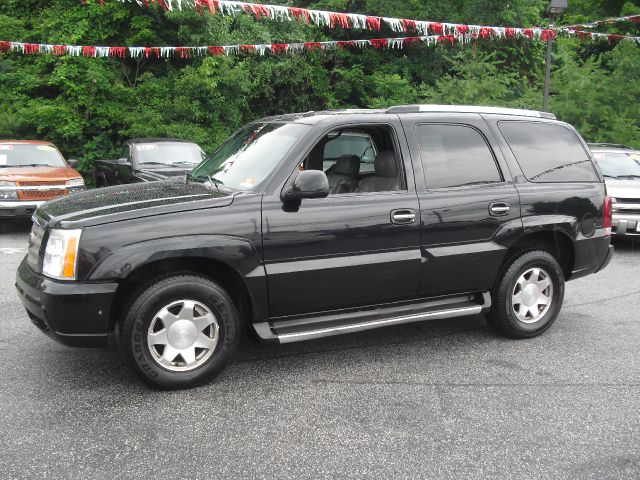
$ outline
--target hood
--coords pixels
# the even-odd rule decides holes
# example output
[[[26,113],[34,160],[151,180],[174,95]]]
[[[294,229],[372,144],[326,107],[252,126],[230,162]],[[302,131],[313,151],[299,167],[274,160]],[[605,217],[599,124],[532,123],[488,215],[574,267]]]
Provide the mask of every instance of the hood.
[[[185,174],[193,169],[193,166],[186,168],[170,167],[172,168],[140,168],[136,170],[139,177],[145,181],[150,181],[148,182],[170,179],[178,177],[184,177]]]
[[[640,199],[640,179],[629,180],[605,178],[605,181],[607,189],[607,194],[612,197],[618,198],[635,199]]]
[[[48,167],[42,166],[34,167],[26,166],[24,167],[10,167],[0,168],[0,180],[4,181],[21,182],[36,181],[59,182],[64,183],[68,180],[77,178],[81,178],[79,173],[69,167]]]
[[[149,183],[140,183],[96,189],[60,198],[43,204],[34,214],[42,221],[56,226],[60,225],[67,228],[92,225],[175,212],[224,206],[231,204],[233,200],[233,193],[227,190],[212,190],[199,183],[186,183],[182,181],[162,181]]]

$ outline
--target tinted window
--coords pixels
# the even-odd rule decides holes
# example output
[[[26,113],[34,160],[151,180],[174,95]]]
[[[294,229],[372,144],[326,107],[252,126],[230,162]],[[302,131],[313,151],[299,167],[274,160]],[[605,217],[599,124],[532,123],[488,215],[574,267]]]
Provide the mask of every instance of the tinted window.
[[[558,124],[531,122],[504,121],[499,123],[499,127],[523,171],[526,177],[532,182],[560,182],[599,181],[597,174],[588,154],[579,142],[578,138],[570,129]]]
[[[476,130],[470,127],[459,125],[427,124],[417,126],[416,131],[421,153],[422,160],[426,170],[427,188],[432,189],[469,185],[501,182],[502,180],[493,155],[483,136]]]

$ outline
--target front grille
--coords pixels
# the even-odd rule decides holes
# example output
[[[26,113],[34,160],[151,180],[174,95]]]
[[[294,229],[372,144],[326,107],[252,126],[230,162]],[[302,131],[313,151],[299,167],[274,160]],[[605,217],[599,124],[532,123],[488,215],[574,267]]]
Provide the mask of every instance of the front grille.
[[[621,198],[616,198],[616,201],[614,205],[614,209],[616,213],[623,214],[640,214],[640,198],[633,199]]]
[[[39,225],[38,221],[34,220],[32,227],[31,232],[29,239],[29,243],[27,256],[27,260],[29,264],[35,271],[39,271],[39,264],[40,252],[45,232],[45,228]]]
[[[61,182],[57,181],[23,181],[17,182],[17,186],[20,187],[44,186],[48,186],[57,185]]]
[[[39,201],[48,200],[62,196],[68,194],[68,189],[62,190],[18,190],[18,196],[20,200],[32,200]]]

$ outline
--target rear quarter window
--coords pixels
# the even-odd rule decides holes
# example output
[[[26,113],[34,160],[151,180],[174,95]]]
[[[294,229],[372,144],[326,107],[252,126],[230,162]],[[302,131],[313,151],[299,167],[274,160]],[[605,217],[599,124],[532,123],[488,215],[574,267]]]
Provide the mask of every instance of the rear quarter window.
[[[511,121],[500,121],[498,126],[528,181],[541,183],[550,182],[600,182],[599,178],[588,153],[572,130],[560,124],[537,122]]]

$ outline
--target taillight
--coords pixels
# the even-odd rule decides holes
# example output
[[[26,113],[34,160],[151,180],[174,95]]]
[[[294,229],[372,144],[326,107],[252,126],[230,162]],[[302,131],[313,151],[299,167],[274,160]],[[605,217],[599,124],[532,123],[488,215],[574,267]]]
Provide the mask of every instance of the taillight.
[[[605,236],[610,236],[612,228],[612,219],[613,203],[615,199],[609,196],[605,196],[604,203],[603,212],[604,216],[603,223],[603,227],[605,230]]]

